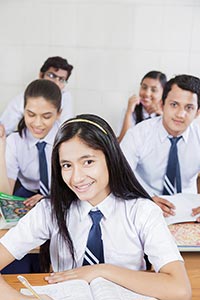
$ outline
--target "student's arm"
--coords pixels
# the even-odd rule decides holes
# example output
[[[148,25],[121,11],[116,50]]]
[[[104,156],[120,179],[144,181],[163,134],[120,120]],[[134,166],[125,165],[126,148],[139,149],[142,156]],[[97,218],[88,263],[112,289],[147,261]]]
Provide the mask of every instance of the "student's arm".
[[[0,191],[8,194],[12,194],[13,192],[14,187],[15,183],[15,180],[11,179],[8,178],[7,174],[6,161],[5,157],[6,141],[6,135],[5,131],[4,126],[0,124],[0,179]]]
[[[6,135],[8,135],[14,131],[15,129],[16,131],[17,126],[23,115],[24,107],[24,102],[23,93],[21,93],[21,94],[15,97],[9,102],[7,106],[3,112],[0,117],[0,123],[4,125],[6,131]]]
[[[40,200],[44,198],[44,196],[40,194],[37,194],[27,199],[23,202],[25,205],[25,206],[30,207],[32,207],[36,205]]]
[[[24,296],[19,292],[6,283],[3,278],[1,274],[0,275],[0,294],[3,295],[3,299],[6,300],[29,300],[33,299],[37,300],[39,299],[32,296]],[[14,260],[14,258],[6,248],[0,243],[0,270],[1,270]],[[47,296],[43,295],[42,294],[41,299],[46,300],[51,300],[51,298]]]
[[[140,102],[138,96],[134,95],[130,98],[129,97],[127,109],[125,115],[122,127],[120,134],[118,138],[118,140],[120,143],[123,138],[128,129],[131,127],[132,123],[132,113],[134,112],[136,105],[138,105]]]
[[[200,213],[200,207],[195,207],[197,208],[193,208],[192,211],[192,215],[194,216]],[[195,220],[198,222],[200,222],[200,217],[199,217]]]
[[[153,196],[152,198],[155,203],[162,209],[163,213],[164,216],[167,217],[171,215],[175,215],[175,210],[174,212],[175,207],[174,204],[167,200],[158,196]]]
[[[136,271],[108,264],[99,264],[90,266],[86,266],[78,268],[63,272],[52,274],[44,278],[50,283],[62,282],[63,281],[75,279],[83,279],[90,283],[94,279],[98,277],[102,277],[115,283],[120,285],[137,293],[155,297],[161,300],[191,300],[191,289],[189,281],[183,263],[179,261],[175,261],[165,265],[160,269],[159,273],[143,271]]]

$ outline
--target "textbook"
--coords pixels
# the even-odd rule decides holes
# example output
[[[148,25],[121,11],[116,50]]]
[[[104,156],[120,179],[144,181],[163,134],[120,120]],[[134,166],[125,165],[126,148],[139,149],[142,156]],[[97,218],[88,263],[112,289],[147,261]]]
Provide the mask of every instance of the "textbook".
[[[93,280],[89,285],[86,281],[82,280],[72,280],[59,283],[55,284],[50,284],[42,286],[32,286],[35,291],[39,294],[46,294],[54,300],[156,300],[156,298],[145,296],[131,291],[118,285],[103,278],[100,277]],[[21,289],[21,293],[25,295],[32,295],[28,289]]]
[[[21,218],[31,209],[26,207],[23,203],[26,199],[26,198],[10,195],[3,193],[0,192],[0,229],[8,229],[16,225],[20,218]]]

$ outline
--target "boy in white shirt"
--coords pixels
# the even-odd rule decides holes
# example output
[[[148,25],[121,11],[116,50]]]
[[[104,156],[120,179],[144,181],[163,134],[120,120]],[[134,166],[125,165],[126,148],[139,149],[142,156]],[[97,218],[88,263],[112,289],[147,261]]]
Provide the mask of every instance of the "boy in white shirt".
[[[126,134],[121,143],[121,147],[134,172],[135,172],[140,182],[150,194],[155,202],[162,208],[165,216],[174,215],[174,205],[168,201],[156,195],[163,195],[164,191],[164,185],[168,162],[168,158],[171,145],[170,138],[182,136],[177,144],[178,158],[180,166],[181,190],[177,190],[177,181],[174,192],[197,193],[197,177],[200,170],[200,157],[199,153],[200,145],[200,127],[196,122],[192,122],[196,117],[198,113],[200,105],[200,79],[196,77],[188,75],[180,75],[168,81],[164,89],[162,98],[163,102],[163,116],[147,120],[130,129]],[[200,211],[200,206],[192,210],[192,215],[197,215]],[[198,217],[196,221],[200,221]]]
[[[59,120],[61,123],[69,118],[73,117],[73,106],[72,99],[71,95],[69,91],[65,90],[65,86],[72,72],[73,66],[69,64],[67,60],[58,56],[50,57],[45,61],[40,70],[39,77],[41,79],[46,79],[52,81],[56,83],[60,89],[62,93],[61,108],[62,111]],[[6,108],[3,112],[0,117],[0,123],[4,125],[6,131],[6,135],[8,135],[12,132],[16,130],[17,125],[21,119],[23,115],[24,111],[24,91],[11,100],[8,104]]]

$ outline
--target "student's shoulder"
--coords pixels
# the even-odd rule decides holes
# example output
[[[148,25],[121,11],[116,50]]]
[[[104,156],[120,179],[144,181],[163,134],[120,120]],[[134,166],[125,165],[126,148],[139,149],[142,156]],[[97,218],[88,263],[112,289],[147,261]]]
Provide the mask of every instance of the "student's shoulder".
[[[161,117],[156,117],[154,118],[145,120],[139,123],[133,127],[128,130],[125,136],[127,135],[127,138],[131,139],[135,141],[142,142],[143,144],[144,140],[146,142],[152,139],[152,134],[154,137],[156,133],[162,125],[162,121]]]
[[[190,130],[191,134],[196,135],[200,140],[200,117],[198,117],[191,123],[190,128]]]
[[[18,94],[11,98],[13,99],[10,100],[10,104],[13,104],[18,105],[22,103],[24,103],[24,92],[22,92]]]
[[[139,222],[143,221],[145,222],[148,220],[159,218],[162,218],[163,216],[162,210],[161,210],[159,206],[154,203],[151,199],[143,198],[136,198],[138,199],[131,200],[127,200],[126,206],[128,207],[129,212],[131,219],[138,220]]]
[[[144,120],[141,122],[137,124],[133,127],[132,127],[128,130],[134,134],[139,132],[142,133],[150,133],[156,130],[162,123],[162,117],[159,116],[157,117]]]

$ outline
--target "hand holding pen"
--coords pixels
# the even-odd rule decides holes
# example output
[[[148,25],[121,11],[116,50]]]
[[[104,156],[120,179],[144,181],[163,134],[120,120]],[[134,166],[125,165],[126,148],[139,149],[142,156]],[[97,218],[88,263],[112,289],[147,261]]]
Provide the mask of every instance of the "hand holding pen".
[[[45,300],[53,300],[52,298],[46,295],[41,295],[37,294],[37,293],[32,287],[26,278],[20,275],[16,277],[18,278],[18,280],[29,290],[34,297],[35,298],[31,298],[33,299],[36,298],[34,299]]]

